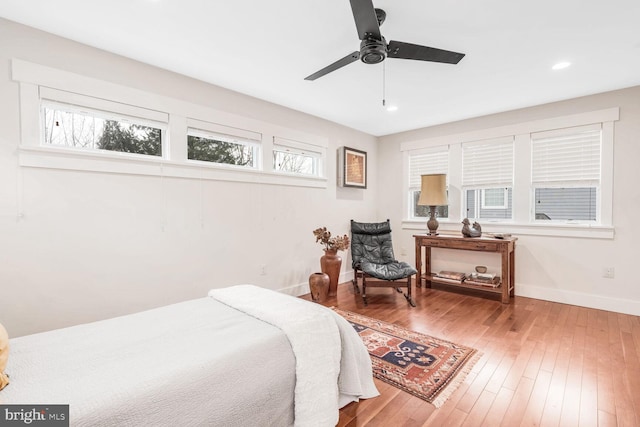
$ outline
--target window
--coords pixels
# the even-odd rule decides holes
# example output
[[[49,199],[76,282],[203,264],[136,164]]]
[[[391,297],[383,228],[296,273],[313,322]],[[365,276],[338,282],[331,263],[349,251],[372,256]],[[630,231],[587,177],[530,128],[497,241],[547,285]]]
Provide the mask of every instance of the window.
[[[417,204],[421,191],[421,175],[442,173],[447,174],[447,181],[449,176],[448,174],[449,156],[448,147],[441,147],[435,150],[424,150],[414,153],[409,156],[409,218],[428,218],[430,214],[428,206],[422,206]],[[436,213],[438,218],[449,218],[448,206],[437,206]]]
[[[218,134],[204,130],[192,128],[188,128],[187,135],[188,150],[187,155],[187,159],[248,168],[257,168],[257,156],[258,146],[256,142],[228,135]]]
[[[614,235],[613,221],[613,180],[615,123],[619,118],[619,107],[542,119],[430,138],[403,142],[399,148],[403,154],[403,204],[406,214],[402,227],[409,229],[423,229],[423,220],[418,218],[415,193],[419,190],[420,161],[426,153],[448,152],[447,186],[449,206],[448,220],[440,224],[448,232],[459,231],[458,222],[465,217],[482,224],[484,232],[611,239]]]
[[[122,115],[114,112],[104,111],[46,100],[42,100],[41,105],[42,139],[42,145],[119,152],[162,157],[163,136],[166,125],[141,118]]]
[[[322,164],[324,156],[324,148],[301,142],[284,139],[285,138],[274,137],[273,152],[273,171],[299,175],[313,176],[320,177],[324,175],[322,168]]]
[[[462,183],[464,198],[464,213],[467,218],[497,220],[512,219],[513,155],[513,137],[502,138],[462,144],[462,155],[463,177]]]
[[[273,133],[274,124],[169,97],[13,58],[11,62],[11,77],[19,86],[20,140],[18,155],[21,167],[157,176],[169,176],[189,179],[243,182],[314,188],[327,188],[326,169],[327,137],[279,126],[277,131],[311,144],[281,141],[287,156],[276,155],[278,165],[289,173],[280,173],[273,167],[270,153],[264,154],[262,129]],[[226,123],[224,125],[208,122],[208,118]],[[292,156],[291,148],[298,151]]]
[[[537,133],[531,135],[532,165],[533,210],[535,220],[544,221],[558,221],[599,222],[598,214],[601,167],[601,124],[554,131]]]

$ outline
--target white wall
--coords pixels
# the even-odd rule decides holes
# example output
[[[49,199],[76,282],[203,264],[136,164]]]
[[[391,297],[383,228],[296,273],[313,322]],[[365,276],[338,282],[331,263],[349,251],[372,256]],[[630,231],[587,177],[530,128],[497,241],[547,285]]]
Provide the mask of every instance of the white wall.
[[[620,106],[620,119],[616,124],[613,220],[616,234],[613,240],[520,236],[517,251],[516,294],[636,314],[640,314],[640,283],[635,272],[636,243],[640,241],[638,166],[640,155],[640,87],[427,128],[379,138],[373,137],[323,120],[66,40],[0,19],[0,148],[0,321],[15,336],[106,318],[205,295],[208,289],[238,283],[251,283],[296,294],[307,292],[307,275],[317,270],[322,248],[313,242],[312,229],[325,224],[335,233],[347,233],[349,219],[372,220],[392,219],[396,252],[402,260],[413,261],[413,230],[403,230],[401,143],[522,122]],[[12,57],[208,107],[215,110],[327,138],[329,158],[327,189],[206,180],[180,179],[35,168],[18,166],[20,140],[19,87],[9,74]],[[368,190],[338,188],[335,179],[335,148],[345,145],[369,152]],[[492,255],[441,251],[436,256],[436,268],[466,268],[477,264],[498,265]],[[615,279],[601,279],[602,266],[615,266]],[[343,252],[343,280],[349,276],[350,258]],[[260,275],[260,265],[266,265],[266,275]]]
[[[402,198],[402,158],[400,150],[400,143],[457,134],[615,107],[620,107],[620,120],[615,122],[613,212],[614,239],[597,239],[520,235],[517,243],[516,258],[516,294],[548,300],[640,315],[640,280],[636,271],[640,230],[640,187],[639,183],[640,137],[640,86],[626,89],[431,127],[379,138],[378,155],[379,200],[387,206],[394,224],[394,234],[401,230],[401,222],[404,216]],[[495,255],[436,249],[434,270],[449,268],[461,271],[471,271],[474,265],[483,264],[498,269],[499,261]],[[398,243],[408,254],[407,260],[413,257],[413,235],[421,231],[406,229],[401,231]],[[606,279],[602,277],[602,267],[615,267],[615,279]]]
[[[312,229],[325,225],[334,233],[348,233],[349,219],[376,220],[377,190],[376,168],[370,167],[367,190],[336,187],[336,148],[344,145],[368,152],[370,166],[377,163],[376,138],[333,123],[124,58],[4,20],[0,20],[0,282],[0,319],[13,337],[137,311],[206,295],[208,289],[241,283],[250,283],[295,294],[308,293],[307,276],[318,269],[322,248],[313,240]],[[226,113],[326,138],[328,145],[327,188],[315,188],[235,182],[87,172],[19,166],[20,126],[19,86],[10,76],[12,57],[93,78],[200,105]],[[350,256],[343,252],[343,277],[350,276]],[[266,275],[260,275],[264,264]]]

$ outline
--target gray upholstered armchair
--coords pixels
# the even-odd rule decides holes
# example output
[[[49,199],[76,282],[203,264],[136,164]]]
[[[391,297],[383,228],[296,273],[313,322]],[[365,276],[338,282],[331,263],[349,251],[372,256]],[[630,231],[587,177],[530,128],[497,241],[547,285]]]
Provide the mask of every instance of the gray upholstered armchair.
[[[353,286],[356,292],[360,292],[357,279],[362,278],[362,294],[364,305],[368,304],[366,294],[366,287],[393,287],[399,292],[403,291],[399,288],[407,287],[407,293],[403,294],[412,307],[416,306],[411,296],[412,286],[411,277],[417,273],[416,269],[407,263],[395,260],[392,244],[391,231],[389,220],[378,223],[361,223],[351,220],[351,243],[352,265],[354,272]],[[375,279],[366,281],[371,278]]]

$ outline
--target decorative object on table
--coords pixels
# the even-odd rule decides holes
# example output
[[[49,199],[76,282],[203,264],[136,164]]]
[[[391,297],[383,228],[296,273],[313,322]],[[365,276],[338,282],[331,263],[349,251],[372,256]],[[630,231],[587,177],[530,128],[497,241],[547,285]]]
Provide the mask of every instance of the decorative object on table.
[[[475,269],[476,272],[479,273],[486,273],[487,271],[487,267],[485,266],[476,266]]]
[[[367,185],[367,153],[363,151],[347,147],[340,147],[338,150],[338,182],[341,187],[353,187],[366,189]]]
[[[329,291],[330,280],[329,276],[325,273],[319,272],[314,272],[309,277],[309,284],[312,301],[317,302],[324,302],[327,298]]]
[[[360,335],[371,357],[374,377],[416,396],[438,407],[442,406],[455,390],[464,380],[482,354],[475,349],[406,329],[396,325],[347,311],[334,308],[334,310],[348,321]]]
[[[337,253],[337,251],[349,249],[350,239],[346,234],[341,236],[332,236],[325,226],[313,231],[317,243],[323,244],[325,253],[320,259],[321,271],[329,276],[330,280],[329,291],[328,296],[333,296],[337,295],[337,286],[342,262],[342,258]]]
[[[495,233],[494,232],[493,237],[497,239],[502,239],[500,240],[511,238],[512,235],[508,233]]]
[[[446,174],[429,174],[425,175],[421,175],[421,190],[419,199],[417,205],[428,206],[430,210],[430,218],[427,223],[429,235],[437,235],[438,222],[436,218],[436,208],[439,206],[448,206],[446,186]]]
[[[476,222],[475,221],[471,227],[470,222],[467,217],[462,221],[463,227],[461,231],[463,236],[466,237],[481,237],[482,233],[480,224]]]

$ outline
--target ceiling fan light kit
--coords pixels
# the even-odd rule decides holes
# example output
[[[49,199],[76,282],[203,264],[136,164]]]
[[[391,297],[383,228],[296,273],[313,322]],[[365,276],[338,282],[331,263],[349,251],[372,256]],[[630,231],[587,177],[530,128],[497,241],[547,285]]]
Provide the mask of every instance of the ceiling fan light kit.
[[[392,40],[388,45],[380,31],[380,26],[386,18],[386,11],[374,8],[371,0],[350,0],[352,10],[359,38],[361,42],[359,51],[353,52],[324,68],[306,77],[305,80],[312,81],[360,59],[365,64],[377,64],[383,62],[387,57],[404,59],[453,64],[457,64],[466,54]]]

